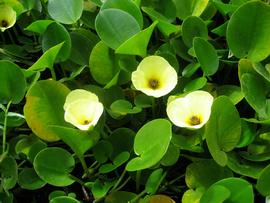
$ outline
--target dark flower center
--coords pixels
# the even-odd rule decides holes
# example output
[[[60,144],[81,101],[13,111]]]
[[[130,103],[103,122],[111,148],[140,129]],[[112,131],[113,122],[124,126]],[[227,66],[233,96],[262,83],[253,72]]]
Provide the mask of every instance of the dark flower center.
[[[149,79],[149,85],[151,89],[157,89],[159,86],[159,81],[155,79],[151,79],[150,81]]]
[[[201,119],[197,116],[193,116],[189,119],[188,123],[189,121],[189,124],[193,126],[198,125],[201,123]]]
[[[8,22],[6,20],[2,20],[1,23],[1,27],[8,27]]]

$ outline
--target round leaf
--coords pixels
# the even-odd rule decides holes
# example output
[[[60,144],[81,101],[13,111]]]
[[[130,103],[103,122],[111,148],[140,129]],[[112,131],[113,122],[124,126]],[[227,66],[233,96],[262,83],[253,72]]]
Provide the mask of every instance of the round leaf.
[[[83,0],[48,0],[48,11],[51,17],[55,20],[61,23],[66,24],[72,24],[74,23],[81,17],[83,9]]]
[[[216,162],[221,166],[225,166],[227,163],[227,156],[225,152],[231,151],[235,147],[236,147],[240,139],[241,133],[241,120],[239,114],[237,110],[228,97],[224,96],[219,96],[213,103],[212,108],[212,112],[209,120],[206,125],[205,134],[207,145],[211,154]]]
[[[245,180],[244,179],[231,177],[232,178],[227,178],[219,181],[214,184],[213,186],[219,185],[224,187],[228,189],[230,192],[231,193],[229,197],[226,202],[229,201],[227,202],[243,203],[241,202],[249,203],[253,203],[254,201],[254,197],[252,185],[247,181]]]
[[[53,23],[49,25],[43,35],[42,42],[42,48],[43,52],[45,52],[56,45],[60,43],[64,42],[63,46],[61,47],[60,51],[57,56],[57,58],[59,61],[63,61],[67,59],[69,57],[71,50],[71,39],[69,34],[64,26],[58,23]]]
[[[188,47],[192,47],[193,43],[193,38],[196,37],[201,37],[206,40],[207,40],[208,36],[208,31],[206,25],[202,19],[198,17],[194,16],[190,16],[183,21],[182,28],[182,38],[184,42]]]
[[[9,61],[4,60],[0,60],[0,73],[1,71],[0,78],[0,90],[1,88],[0,95],[0,103],[7,103],[10,101],[15,104],[19,103],[23,98],[25,93],[26,87],[26,81],[23,73],[19,66]]]
[[[219,65],[219,62],[216,50],[215,49],[211,44],[202,38],[196,37],[195,39],[194,37],[193,44],[195,53],[198,60],[204,73],[208,76],[215,74],[218,69]]]
[[[265,167],[258,178],[258,179],[256,187],[260,193],[264,196],[269,196],[270,194],[270,189],[269,185],[270,181],[270,165],[266,166],[268,167]]]
[[[261,1],[252,1],[242,5],[239,9],[236,10],[229,21],[227,31],[227,39],[229,47],[234,55],[239,58],[247,57],[253,61],[260,61],[266,58],[270,53],[270,34],[270,6],[265,3]]]
[[[18,177],[18,169],[17,164],[14,158],[10,157],[5,157],[0,163],[0,167],[1,181],[2,187],[6,190],[12,189],[16,184]]]
[[[33,168],[24,168],[19,175],[18,179],[18,183],[21,187],[22,188],[30,190],[35,190],[43,187],[46,183],[38,177],[38,176]]]
[[[137,132],[134,143],[134,149],[135,153],[140,156],[131,160],[127,165],[126,169],[129,171],[134,171],[149,168],[159,162],[165,154],[169,146],[172,134],[171,127],[172,127],[170,122],[164,119],[157,119],[151,121],[147,123]]]
[[[135,18],[128,13],[119,9],[105,9],[100,11],[96,18],[96,20],[95,24],[96,30],[100,38],[110,47],[114,49],[117,49],[121,44],[134,35],[140,31],[140,27],[138,23]]]
[[[104,43],[102,41],[98,43],[97,43],[95,47],[93,49],[90,56],[89,63],[90,70],[91,74],[95,81],[99,83],[104,85],[110,82],[113,78],[118,72],[119,68],[116,64],[115,59],[116,61],[115,56],[111,49]]]
[[[41,179],[50,184],[56,186],[67,186],[73,183],[75,181],[69,177],[69,174],[73,169],[75,165],[75,161],[71,154],[67,151],[61,148],[53,147],[50,148],[48,148],[44,149],[38,153],[34,161],[33,165],[36,172]]]
[[[68,88],[59,82],[51,80],[46,80],[42,81],[38,81],[28,92],[26,98],[26,103],[24,107],[24,114],[27,122],[29,126],[36,135],[43,139],[47,141],[56,141],[60,139],[55,132],[47,126],[51,125],[60,125],[64,126],[68,125],[64,120],[64,111],[63,107],[66,97],[69,92]]]
[[[135,1],[129,0],[110,0],[108,1],[104,1],[106,2],[102,5],[101,10],[112,8],[119,9],[124,11],[128,13],[134,17],[142,29],[143,25],[143,17],[141,12],[139,8],[134,2]]]
[[[54,198],[49,202],[52,203],[79,203],[81,202],[71,197],[65,196],[61,196],[59,197]]]

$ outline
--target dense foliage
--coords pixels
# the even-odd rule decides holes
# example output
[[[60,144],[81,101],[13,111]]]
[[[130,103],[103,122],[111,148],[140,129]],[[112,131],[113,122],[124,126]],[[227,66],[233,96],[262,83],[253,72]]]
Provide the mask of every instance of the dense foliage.
[[[1,141],[0,172],[1,176],[0,202],[28,202],[73,203],[79,202],[132,203],[171,203],[175,202],[192,203],[196,202],[207,203],[229,202],[236,203],[269,202],[270,190],[270,8],[268,0],[87,0],[0,0],[0,129]]]

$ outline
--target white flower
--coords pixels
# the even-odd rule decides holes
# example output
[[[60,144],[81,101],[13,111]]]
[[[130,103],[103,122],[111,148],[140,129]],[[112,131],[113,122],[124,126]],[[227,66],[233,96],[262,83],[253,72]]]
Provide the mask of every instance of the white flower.
[[[138,66],[136,71],[132,72],[132,74],[131,79],[133,84],[136,89],[141,91],[147,95],[149,96],[158,97],[164,96],[174,89],[177,83],[177,74],[174,68],[163,58],[159,56],[150,56],[143,59]]]
[[[11,27],[15,24],[16,20],[16,13],[13,9],[13,8],[7,5],[0,5],[0,30],[3,32],[7,29]]]
[[[169,118],[176,126],[181,127],[197,129],[201,128],[209,120],[211,112],[211,108],[213,101],[213,96],[209,93],[205,91],[197,90],[199,91],[195,91],[188,94],[184,97],[178,98],[170,102],[167,106],[167,107],[166,111]]]
[[[102,103],[99,102],[98,98],[95,94],[85,90],[81,89],[77,89],[77,90],[72,91],[67,95],[66,100],[64,106],[65,113],[64,117],[65,121],[70,123],[75,126],[81,130],[89,130],[90,127],[96,125],[99,119],[103,112],[103,107]]]

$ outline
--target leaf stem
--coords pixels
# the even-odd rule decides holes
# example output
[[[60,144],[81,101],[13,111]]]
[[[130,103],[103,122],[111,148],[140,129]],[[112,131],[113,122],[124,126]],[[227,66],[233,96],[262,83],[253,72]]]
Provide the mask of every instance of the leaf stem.
[[[138,193],[140,189],[140,184],[141,174],[141,170],[138,170],[136,174],[136,192]]]
[[[80,179],[75,176],[71,174],[69,174],[69,177],[75,181],[83,186],[84,186],[85,183]]]
[[[110,190],[113,191],[116,189],[123,179],[126,173],[126,170],[124,170],[121,175],[119,179],[117,181],[113,188]]]
[[[13,101],[9,101],[6,108],[5,107],[4,114],[4,123],[3,130],[2,145],[3,145],[2,148],[2,154],[4,154],[6,149],[6,139],[7,127],[7,123],[8,113],[10,106],[12,102]]]

